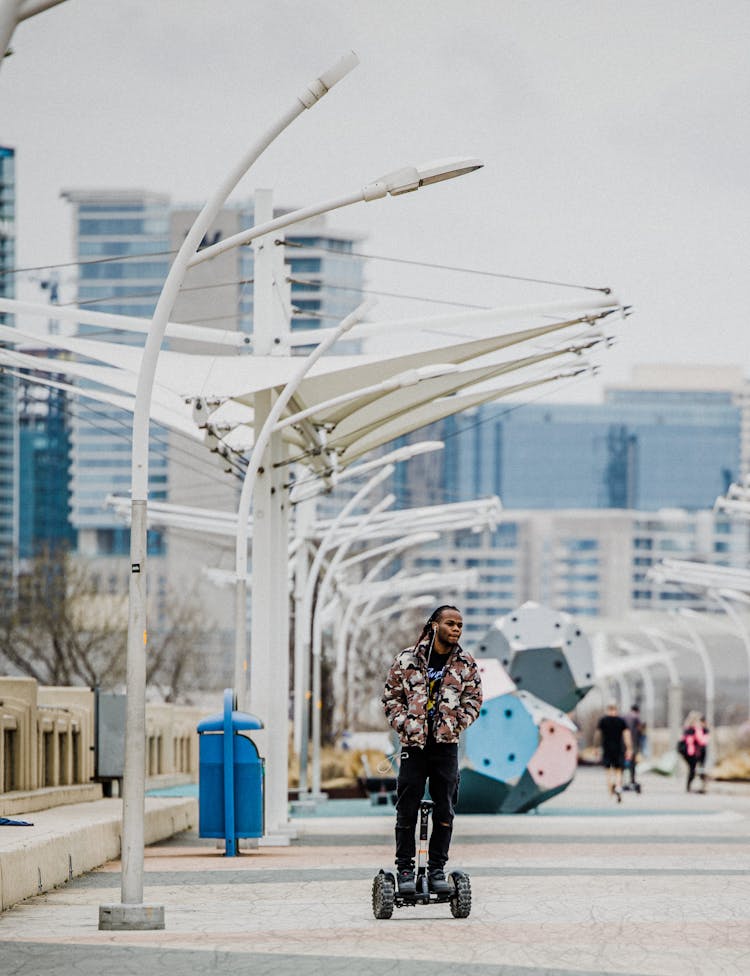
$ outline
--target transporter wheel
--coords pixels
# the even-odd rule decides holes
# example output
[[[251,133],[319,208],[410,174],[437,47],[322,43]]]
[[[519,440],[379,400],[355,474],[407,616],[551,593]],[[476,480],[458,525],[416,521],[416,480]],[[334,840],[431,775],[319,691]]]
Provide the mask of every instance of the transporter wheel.
[[[372,905],[375,918],[380,919],[389,919],[393,915],[395,892],[395,882],[392,876],[381,871],[374,879],[372,889]]]
[[[454,893],[450,899],[450,906],[453,917],[458,918],[465,918],[469,916],[471,909],[471,887],[468,875],[458,872],[453,872],[450,876],[454,889]]]

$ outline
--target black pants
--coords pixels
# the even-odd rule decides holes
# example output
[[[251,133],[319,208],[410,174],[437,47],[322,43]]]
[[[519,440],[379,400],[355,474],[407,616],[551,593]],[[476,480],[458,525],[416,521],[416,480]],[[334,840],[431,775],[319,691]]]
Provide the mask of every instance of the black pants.
[[[416,851],[415,832],[419,816],[419,806],[424,796],[425,786],[428,783],[430,797],[435,804],[432,813],[433,819],[428,851],[428,867],[443,867],[448,859],[455,805],[457,801],[459,780],[457,743],[437,743],[429,739],[424,749],[411,746],[402,746],[397,789],[396,814],[396,864],[399,869],[413,869]]]
[[[686,788],[689,791],[691,787],[692,783],[695,778],[698,768],[703,766],[704,757],[696,755],[691,757],[685,757],[688,764],[688,772]],[[701,773],[701,779],[704,783],[704,777]]]

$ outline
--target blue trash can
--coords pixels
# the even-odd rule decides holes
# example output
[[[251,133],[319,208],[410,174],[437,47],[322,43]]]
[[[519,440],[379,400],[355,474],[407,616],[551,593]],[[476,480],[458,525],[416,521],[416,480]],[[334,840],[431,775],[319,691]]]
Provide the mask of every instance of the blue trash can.
[[[234,710],[235,701],[231,688],[224,691],[224,713],[202,720],[197,727],[199,735],[199,837],[226,838],[226,856],[235,856],[238,852],[237,839],[262,837],[264,828],[264,760],[260,757],[255,743],[243,733],[262,728],[262,722],[255,716]]]

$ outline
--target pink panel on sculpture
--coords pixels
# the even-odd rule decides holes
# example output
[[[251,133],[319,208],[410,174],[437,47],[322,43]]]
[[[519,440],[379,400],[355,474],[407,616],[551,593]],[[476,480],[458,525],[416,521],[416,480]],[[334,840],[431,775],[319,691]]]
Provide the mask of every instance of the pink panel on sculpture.
[[[498,660],[490,658],[476,660],[482,681],[483,697],[487,700],[515,691],[516,687],[510,676]]]
[[[553,789],[571,781],[576,771],[578,756],[577,742],[574,734],[570,729],[548,719],[543,719],[539,725],[540,744],[528,763],[528,770],[535,783],[543,790]]]

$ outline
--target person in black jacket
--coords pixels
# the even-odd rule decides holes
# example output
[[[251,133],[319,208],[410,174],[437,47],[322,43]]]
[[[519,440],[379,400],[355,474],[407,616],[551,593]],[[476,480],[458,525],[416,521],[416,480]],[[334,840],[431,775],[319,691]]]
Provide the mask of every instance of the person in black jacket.
[[[622,799],[623,771],[626,762],[631,760],[633,756],[631,735],[626,722],[618,713],[617,705],[613,701],[607,706],[606,713],[599,720],[596,733],[600,738],[602,751],[602,763],[605,767],[608,791],[616,797],[618,804]]]

